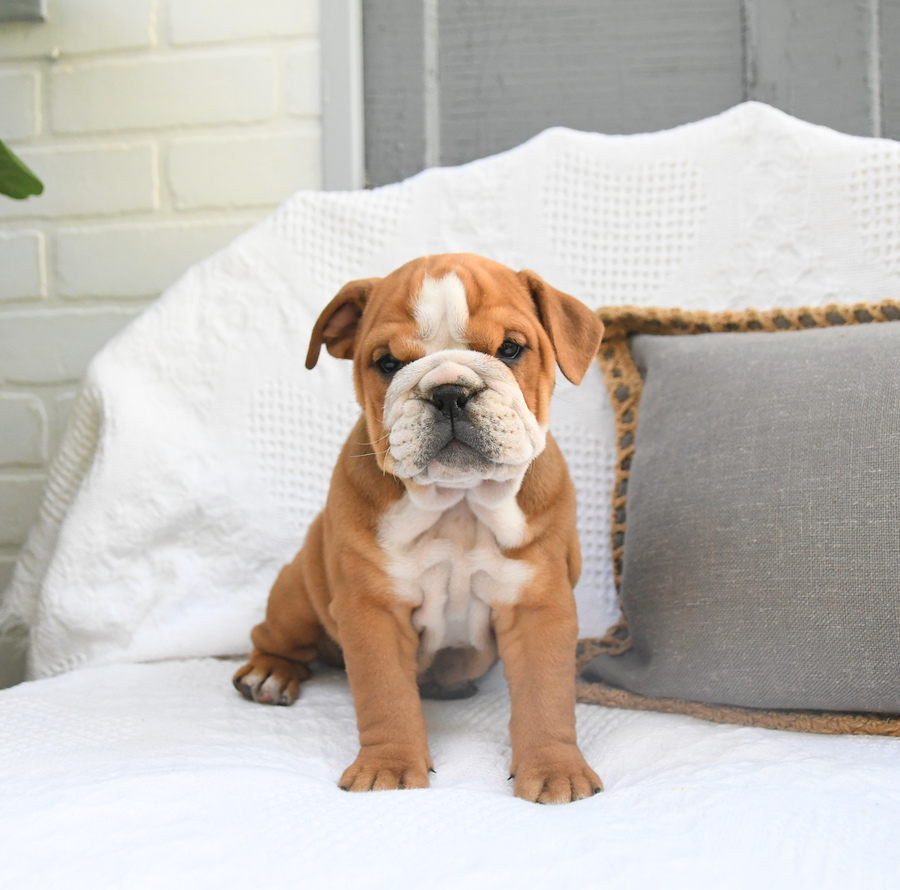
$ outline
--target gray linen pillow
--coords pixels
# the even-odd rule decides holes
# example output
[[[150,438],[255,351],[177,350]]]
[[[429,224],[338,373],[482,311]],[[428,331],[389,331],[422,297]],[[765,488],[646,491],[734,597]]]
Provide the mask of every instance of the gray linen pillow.
[[[620,597],[632,645],[620,654],[599,654],[586,665],[581,677],[642,695],[755,708],[900,713],[900,324],[849,324],[805,330],[796,315],[791,330],[768,333],[701,333],[694,336],[639,335],[631,338],[631,354],[644,380],[639,403],[627,408],[639,416],[616,510],[620,529]]]

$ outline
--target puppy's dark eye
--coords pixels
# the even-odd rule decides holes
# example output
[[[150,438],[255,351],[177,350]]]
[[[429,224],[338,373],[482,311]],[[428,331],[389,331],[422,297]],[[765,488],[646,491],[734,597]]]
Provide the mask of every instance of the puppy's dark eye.
[[[502,361],[509,363],[513,363],[520,358],[524,351],[525,347],[510,340],[505,340],[496,352],[496,357]]]
[[[396,372],[402,368],[404,363],[399,360],[389,353],[387,353],[375,362],[375,366],[379,372],[388,377],[393,376]]]

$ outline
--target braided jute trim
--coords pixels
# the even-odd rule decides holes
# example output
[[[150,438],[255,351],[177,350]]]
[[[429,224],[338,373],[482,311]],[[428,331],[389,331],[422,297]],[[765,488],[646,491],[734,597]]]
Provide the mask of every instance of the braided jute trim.
[[[678,335],[729,332],[775,332],[894,321],[900,320],[900,301],[886,300],[879,302],[784,309],[712,312],[683,310],[676,308],[603,307],[596,312],[606,327],[598,355],[615,418],[617,456],[612,501],[611,544],[616,590],[620,590],[627,517],[627,490],[633,456],[643,382],[630,351],[629,339],[635,334]],[[627,620],[620,604],[620,619],[602,637],[579,640],[577,658],[577,695],[579,701],[632,709],[686,714],[713,721],[807,732],[865,734],[900,736],[900,716],[827,712],[766,710],[643,696],[599,682],[586,682],[579,674],[596,654],[619,655],[632,647]]]
[[[643,696],[599,682],[590,682],[578,677],[576,681],[576,695],[579,702],[626,709],[678,714],[715,722],[751,726],[762,728],[825,734],[875,735],[900,737],[900,716],[841,712],[795,711],[769,710],[710,704],[679,699]]]

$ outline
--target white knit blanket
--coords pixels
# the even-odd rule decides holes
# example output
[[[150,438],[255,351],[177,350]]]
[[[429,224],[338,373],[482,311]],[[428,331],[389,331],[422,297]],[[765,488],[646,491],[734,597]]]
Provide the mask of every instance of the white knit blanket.
[[[2,626],[28,629],[30,677],[45,677],[77,667],[245,652],[277,570],[300,547],[306,527],[323,504],[332,464],[356,413],[347,363],[325,357],[312,373],[302,368],[310,329],[321,307],[349,279],[385,273],[421,254],[457,251],[482,253],[517,269],[527,267],[589,304],[656,304],[711,309],[783,306],[897,298],[900,272],[900,146],[893,142],[851,137],[795,120],[766,106],[750,103],[709,120],[657,134],[617,137],[551,129],[515,150],[455,169],[430,170],[403,183],[363,193],[298,193],[262,223],[183,277],[95,358],[83,385],[40,512],[2,604]],[[559,384],[550,422],[577,485],[584,571],[576,593],[582,634],[600,633],[615,615],[608,543],[613,447],[611,416],[596,367],[581,388]]]
[[[332,890],[606,890],[896,890],[900,865],[900,781],[897,738],[820,736],[711,724],[688,717],[576,705],[579,744],[606,784],[603,794],[566,806],[536,806],[513,797],[509,771],[509,694],[500,669],[494,668],[470,700],[423,703],[435,770],[430,789],[353,795],[340,791],[336,782],[359,750],[352,696],[344,672],[320,670],[290,709],[246,703],[229,685],[236,662],[194,659],[85,669],[0,691],[0,886],[14,890]]]

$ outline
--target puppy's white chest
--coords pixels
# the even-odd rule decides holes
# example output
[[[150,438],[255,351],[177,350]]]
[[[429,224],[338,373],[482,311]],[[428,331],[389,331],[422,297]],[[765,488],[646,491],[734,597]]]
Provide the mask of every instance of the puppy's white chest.
[[[490,639],[490,616],[492,603],[513,602],[532,574],[528,563],[505,557],[497,537],[507,546],[515,546],[511,538],[520,537],[524,530],[524,517],[514,501],[490,508],[471,504],[465,493],[460,492],[457,502],[442,510],[428,509],[414,503],[407,494],[384,518],[380,535],[397,595],[414,605],[413,624],[421,634],[420,657],[431,655],[443,648],[472,646],[482,650]]]

